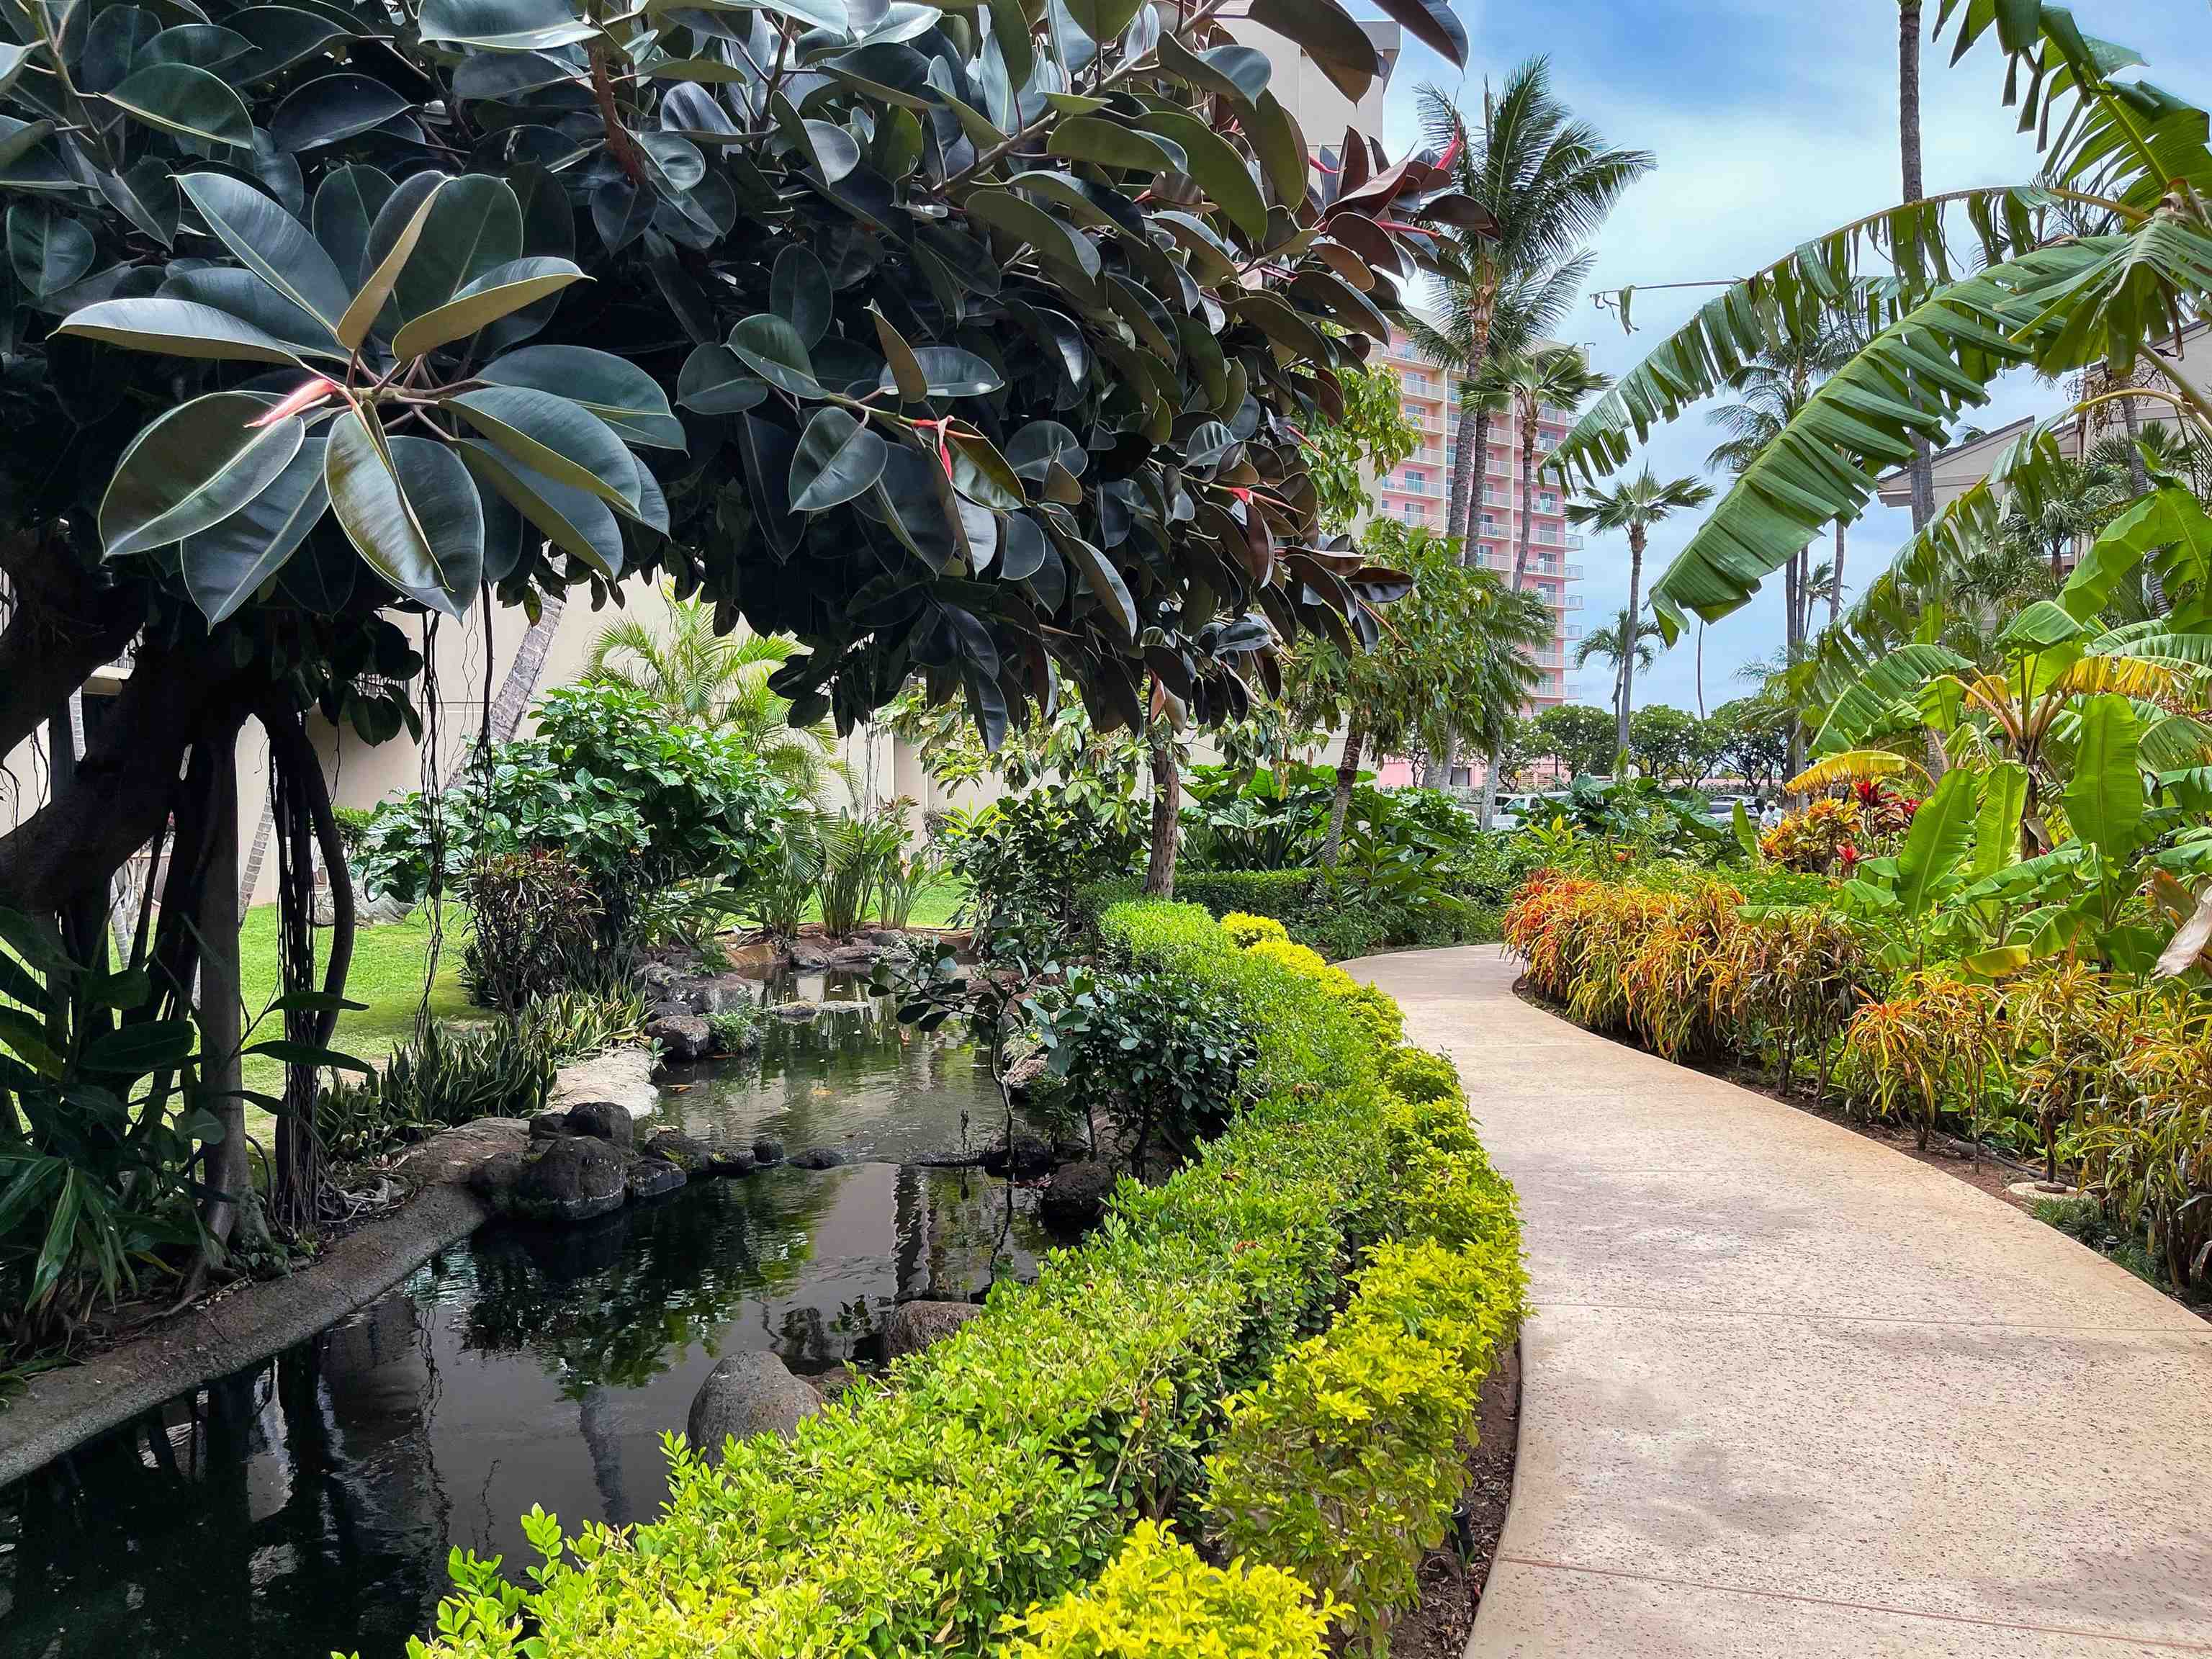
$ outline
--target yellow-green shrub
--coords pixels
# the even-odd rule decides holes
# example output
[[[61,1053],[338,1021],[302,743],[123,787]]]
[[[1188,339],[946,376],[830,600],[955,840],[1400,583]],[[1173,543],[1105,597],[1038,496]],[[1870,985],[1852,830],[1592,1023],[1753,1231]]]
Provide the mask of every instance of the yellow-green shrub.
[[[1449,1057],[1415,1048],[1401,1047],[1387,1057],[1383,1067],[1384,1080],[1394,1093],[1407,1102],[1420,1103],[1462,1098],[1461,1085],[1455,1066]]]
[[[1219,924],[1239,947],[1249,947],[1267,939],[1288,940],[1288,932],[1282,922],[1273,918],[1233,911],[1219,917]]]
[[[1213,1567],[1175,1538],[1170,1528],[1147,1521],[1138,1523],[1113,1561],[1091,1587],[1008,1621],[1012,1641],[1001,1650],[1007,1659],[1323,1659],[1325,1632],[1334,1608],[1316,1600],[1299,1579],[1269,1565]]]

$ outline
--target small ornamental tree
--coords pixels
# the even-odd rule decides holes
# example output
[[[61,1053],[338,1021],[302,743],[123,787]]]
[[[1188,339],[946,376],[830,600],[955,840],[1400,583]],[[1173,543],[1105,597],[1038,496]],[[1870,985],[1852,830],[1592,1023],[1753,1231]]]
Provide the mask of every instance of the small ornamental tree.
[[[1019,704],[1078,695],[1103,727],[1139,722],[1152,693],[1203,725],[1243,713],[1277,644],[1314,625],[1371,640],[1359,557],[1318,544],[1318,503],[1296,431],[1340,406],[1336,373],[1361,361],[1441,233],[1488,222],[1434,167],[1351,137],[1334,173],[1317,174],[1261,52],[1228,39],[1215,0],[1172,10],[1132,0],[946,10],[866,0],[776,0],[740,9],[521,0],[150,9],[0,0],[0,185],[9,258],[0,288],[0,564],[9,607],[0,638],[0,751],[61,718],[91,673],[130,649],[133,672],[46,806],[0,839],[0,905],[70,917],[73,944],[95,933],[112,872],[173,823],[161,971],[189,983],[201,940],[235,927],[234,815],[219,764],[247,717],[268,726],[290,815],[281,844],[337,837],[302,715],[313,707],[375,741],[413,721],[420,631],[494,600],[535,616],[543,597],[656,572],[712,604],[718,626],[792,635],[804,647],[775,678],[797,721],[853,724],[919,675],[932,698],[960,699],[994,739]],[[1332,0],[1262,9],[1355,99],[1380,70],[1371,41]],[[1466,40],[1442,0],[1383,0],[1383,10],[1457,63]]]

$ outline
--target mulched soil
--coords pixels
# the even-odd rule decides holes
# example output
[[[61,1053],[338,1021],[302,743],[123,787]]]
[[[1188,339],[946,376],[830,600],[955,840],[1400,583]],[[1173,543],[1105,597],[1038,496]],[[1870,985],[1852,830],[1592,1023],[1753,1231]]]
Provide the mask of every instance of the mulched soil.
[[[1521,1404],[1521,1362],[1518,1344],[1507,1352],[1486,1382],[1480,1397],[1478,1439],[1468,1460],[1468,1484],[1445,1542],[1430,1553],[1420,1567],[1420,1601],[1391,1626],[1390,1650],[1395,1659],[1462,1659],[1504,1526],[1513,1484]]]

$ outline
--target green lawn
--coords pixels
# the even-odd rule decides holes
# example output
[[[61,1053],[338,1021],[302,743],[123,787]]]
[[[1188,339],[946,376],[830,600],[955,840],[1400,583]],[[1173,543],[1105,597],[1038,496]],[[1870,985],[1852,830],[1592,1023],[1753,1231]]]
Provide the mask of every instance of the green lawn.
[[[358,930],[344,995],[367,1008],[341,1014],[332,1047],[369,1061],[380,1062],[410,1034],[422,994],[431,935],[427,913],[419,911],[403,923]],[[240,977],[248,1018],[259,1012],[276,994],[278,978],[277,908],[274,903],[252,908],[241,933]],[[459,960],[466,914],[450,903],[445,909],[444,941],[429,1006],[434,1017],[453,1019],[483,1017],[469,1003],[459,981]],[[245,1066],[246,1087],[272,1095],[282,1092],[282,1063],[264,1056],[247,1056]],[[254,1035],[256,1041],[281,1036],[281,1017],[271,1016]],[[327,947],[328,935],[322,934],[318,945]]]

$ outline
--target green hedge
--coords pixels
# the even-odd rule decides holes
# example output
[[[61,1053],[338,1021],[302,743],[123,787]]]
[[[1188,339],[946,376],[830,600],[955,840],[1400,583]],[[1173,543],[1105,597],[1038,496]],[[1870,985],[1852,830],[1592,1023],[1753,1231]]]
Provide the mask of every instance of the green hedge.
[[[1079,1249],[1052,1255],[1032,1286],[1000,1285],[983,1317],[894,1369],[886,1387],[853,1389],[783,1442],[769,1436],[729,1447],[715,1466],[670,1437],[672,1496],[661,1518],[623,1533],[593,1525],[565,1542],[551,1516],[528,1522],[544,1561],[520,1588],[488,1565],[462,1560],[429,1653],[479,1659],[919,1651],[1173,1652],[1178,1609],[1142,1644],[1088,1642],[1134,1584],[1157,1580],[1225,1607],[1281,1601],[1275,1579],[1212,1573],[1187,1545],[1163,1536],[1124,1540],[1141,1517],[1180,1515],[1233,1538],[1249,1564],[1280,1567],[1315,1589],[1319,1612],[1379,1630],[1446,1517],[1430,1499],[1459,1464],[1489,1353],[1520,1315],[1522,1285],[1512,1192],[1484,1162],[1457,1104],[1409,1105],[1384,1089],[1395,1009],[1337,970],[1280,945],[1244,951],[1194,905],[1115,904],[1098,919],[1108,951],[1148,971],[1188,976],[1236,997],[1257,1031],[1261,1100],[1175,1177],[1148,1190],[1125,1182],[1107,1222]],[[1422,1413],[1389,1443],[1407,1454],[1399,1468],[1354,1468],[1336,1412],[1348,1395],[1313,1387],[1322,1372]],[[1324,1476],[1331,1509],[1271,1526],[1259,1512],[1270,1468]],[[1316,1621],[1271,1615],[1270,1632],[1221,1651],[1319,1656]],[[1395,1352],[1378,1353],[1374,1334],[1389,1317],[1406,1325]],[[1391,1381],[1366,1374],[1379,1358],[1398,1371],[1409,1353],[1421,1377]]]
[[[1310,868],[1261,871],[1178,870],[1175,891],[1178,901],[1202,906],[1214,917],[1240,912],[1280,921],[1291,938],[1333,961],[1352,959],[1390,947],[1495,941],[1499,938],[1498,919],[1501,902],[1483,893],[1465,900],[1463,910],[1449,916],[1436,906],[1415,906],[1375,896],[1316,890],[1317,872]],[[1079,893],[1078,911],[1095,916],[1113,904],[1138,896],[1141,879],[1128,878],[1089,884]]]

